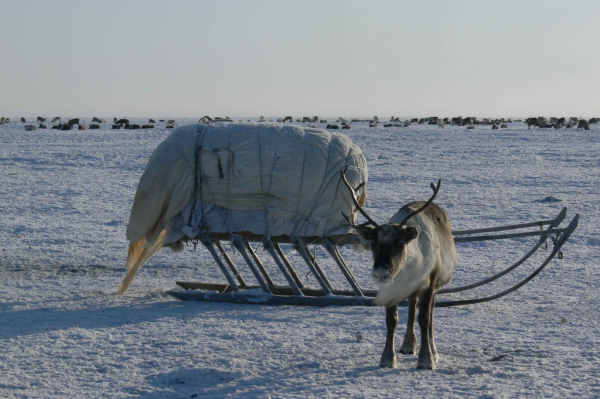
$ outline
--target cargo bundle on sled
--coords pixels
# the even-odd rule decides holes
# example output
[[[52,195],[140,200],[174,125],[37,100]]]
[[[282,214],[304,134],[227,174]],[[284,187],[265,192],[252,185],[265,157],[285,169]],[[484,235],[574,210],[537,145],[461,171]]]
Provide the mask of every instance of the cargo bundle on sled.
[[[364,288],[340,254],[339,246],[358,243],[359,239],[352,226],[356,218],[357,209],[365,203],[368,175],[366,162],[361,150],[344,135],[307,127],[272,124],[227,123],[190,125],[178,128],[155,150],[139,183],[129,221],[127,237],[130,242],[127,263],[127,274],[118,293],[125,293],[139,268],[157,251],[166,246],[176,250],[182,249],[184,242],[200,243],[209,251],[225,279],[224,283],[176,282],[187,291],[176,290],[168,293],[180,299],[225,302],[322,306],[333,305],[373,305],[377,291]],[[578,216],[574,217],[565,229],[559,227],[567,215],[564,208],[555,219],[473,230],[453,231],[455,242],[539,237],[531,249],[519,260],[498,274],[466,286],[442,289],[438,294],[458,292],[479,287],[503,276],[521,265],[550,240],[554,244],[550,253],[538,268],[516,285],[490,297],[437,302],[437,307],[476,303],[497,298],[516,290],[540,272],[560,251],[563,244],[577,226]],[[289,260],[280,244],[291,244],[319,287],[310,287],[302,281],[296,268]],[[331,278],[321,266],[316,252],[309,251],[309,245],[321,246],[338,271],[337,279]],[[277,284],[255,250],[258,242],[273,261],[285,284]],[[346,287],[335,287],[332,281],[346,282]]]

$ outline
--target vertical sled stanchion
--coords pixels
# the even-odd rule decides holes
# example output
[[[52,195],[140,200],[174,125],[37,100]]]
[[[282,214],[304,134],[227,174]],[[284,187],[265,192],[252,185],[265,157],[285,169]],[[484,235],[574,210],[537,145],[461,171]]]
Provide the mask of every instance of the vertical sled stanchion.
[[[295,240],[293,246],[299,253],[306,263],[326,295],[331,295],[332,293],[330,289],[312,261],[306,251],[306,246],[304,245],[304,241],[300,238]]]
[[[240,290],[234,279],[229,272],[217,253],[214,247],[212,239],[207,235],[203,235],[201,239],[202,244],[206,247],[211,254],[215,260],[217,264],[226,278],[231,287],[235,292],[239,292]]]
[[[226,262],[229,266],[232,272],[237,279],[239,283],[241,288],[247,287],[247,285],[240,272],[235,265],[225,250],[223,246],[219,240],[215,241],[215,245],[219,250],[221,253]]]
[[[316,250],[314,256],[310,251],[310,250],[306,244],[304,244],[303,247],[305,252],[313,263],[316,269],[326,285],[328,286],[330,290],[334,290],[331,284],[323,270],[319,265],[316,258]]]
[[[271,240],[264,240],[264,246],[265,248],[273,258],[278,267],[286,279],[296,295],[301,297],[304,296],[297,283],[291,276],[286,267],[282,262],[277,253]]]
[[[257,280],[262,290],[266,293],[271,293],[270,289],[265,281],[259,271],[254,264],[254,263],[246,251],[244,244],[242,240],[238,235],[233,235],[233,244],[234,246],[242,256]]]
[[[300,289],[305,288],[304,285],[300,279],[292,266],[282,250],[279,244],[277,243],[272,243],[275,250],[279,256],[279,257],[283,263],[286,267],[291,276],[294,280]]]
[[[274,283],[269,274],[265,268],[262,262],[248,241],[244,241],[244,245],[249,254],[251,255],[258,268],[264,277],[269,287],[275,286],[274,285]]]
[[[325,238],[323,241],[325,248],[330,255],[334,260],[340,269],[342,273],[358,297],[359,296],[364,296],[361,288],[358,282],[353,274],[344,261],[341,257],[336,247],[330,240]]]

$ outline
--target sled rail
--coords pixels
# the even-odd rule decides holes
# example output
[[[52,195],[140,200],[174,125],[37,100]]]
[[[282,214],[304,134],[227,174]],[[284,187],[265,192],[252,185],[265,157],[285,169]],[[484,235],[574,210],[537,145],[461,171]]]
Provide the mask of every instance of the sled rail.
[[[231,234],[206,234],[198,239],[209,251],[227,281],[227,284],[177,281],[177,285],[185,290],[169,291],[170,295],[182,300],[278,305],[327,306],[373,306],[377,290],[364,290],[355,276],[340,254],[338,247],[359,242],[358,234],[350,234],[327,237],[310,237],[292,238],[287,236],[267,237],[245,232]],[[467,291],[483,286],[497,280],[521,266],[535,253],[551,241],[553,245],[552,250],[539,267],[518,283],[494,295],[479,298],[436,301],[436,307],[443,307],[468,305],[490,301],[512,293],[527,283],[542,271],[554,257],[562,258],[561,248],[578,225],[579,215],[575,216],[564,229],[559,227],[566,217],[567,209],[563,208],[555,219],[485,228],[453,231],[455,242],[460,243],[528,237],[540,237],[532,248],[516,262],[497,274],[473,283],[457,287],[451,287],[438,291],[439,295],[449,294]],[[331,281],[319,264],[319,259],[307,249],[309,245],[317,244],[323,246],[341,273],[349,288],[334,288]],[[292,244],[320,288],[306,287],[279,244]],[[260,242],[275,264],[288,285],[275,284],[257,254],[249,242]],[[220,241],[230,241],[250,270],[258,284],[248,285],[240,272],[245,266],[238,269]],[[514,232],[513,231],[536,228],[539,230]],[[501,234],[486,234],[498,232],[506,232]]]

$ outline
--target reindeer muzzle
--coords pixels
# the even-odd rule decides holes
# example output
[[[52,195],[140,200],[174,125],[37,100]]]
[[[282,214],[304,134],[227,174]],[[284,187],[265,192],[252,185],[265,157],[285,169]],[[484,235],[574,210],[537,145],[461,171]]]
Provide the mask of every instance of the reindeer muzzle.
[[[376,283],[377,283],[381,286],[389,285],[393,282],[394,278],[389,270],[387,270],[382,268],[372,269],[372,276]]]

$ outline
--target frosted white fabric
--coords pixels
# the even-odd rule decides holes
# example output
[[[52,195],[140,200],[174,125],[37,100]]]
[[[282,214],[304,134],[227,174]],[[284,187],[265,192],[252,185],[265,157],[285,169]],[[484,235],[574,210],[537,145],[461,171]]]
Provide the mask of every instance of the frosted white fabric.
[[[185,236],[192,237],[202,231],[223,233],[248,232],[262,235],[321,236],[346,233],[350,230],[341,212],[352,216],[354,206],[349,192],[341,180],[340,171],[347,168],[346,176],[354,188],[368,179],[366,160],[360,149],[348,137],[320,129],[274,124],[246,123],[183,126],[173,131],[155,150],[140,181],[134,201],[127,230],[127,239],[134,242],[145,238],[148,246],[154,244],[160,233],[166,229],[165,244],[179,240]],[[194,190],[195,148],[202,148],[199,152],[199,174],[201,183],[196,194],[197,201],[192,223],[188,225]],[[363,198],[367,191],[365,186],[358,191],[358,196]]]

